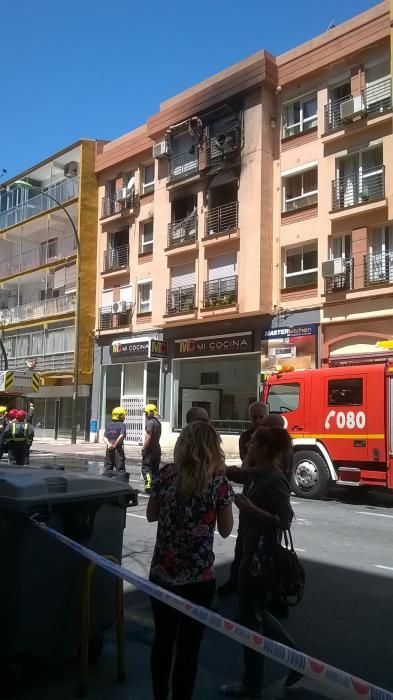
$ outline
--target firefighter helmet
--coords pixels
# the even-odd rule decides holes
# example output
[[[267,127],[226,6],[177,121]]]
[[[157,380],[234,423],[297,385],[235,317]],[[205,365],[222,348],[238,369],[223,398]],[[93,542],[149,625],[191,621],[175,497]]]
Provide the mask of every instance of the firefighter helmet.
[[[17,412],[16,410],[16,415],[15,417],[17,421],[22,422],[26,419],[27,414],[26,411],[22,410],[18,410]]]
[[[112,420],[116,421],[121,420],[125,417],[126,413],[125,409],[119,406],[120,407],[115,407],[112,411]]]
[[[4,416],[7,412],[7,407],[5,406],[0,406],[0,416]]]
[[[16,409],[11,409],[8,413],[8,417],[10,420],[14,420],[15,419],[18,412]]]
[[[145,406],[144,410],[147,415],[149,415],[153,414],[154,416],[158,415],[158,411],[156,405],[151,403],[150,403]]]

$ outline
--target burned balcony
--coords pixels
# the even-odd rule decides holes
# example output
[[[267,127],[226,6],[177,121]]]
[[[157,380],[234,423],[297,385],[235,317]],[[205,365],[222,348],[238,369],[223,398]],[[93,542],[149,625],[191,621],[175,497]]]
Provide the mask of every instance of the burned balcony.
[[[189,151],[178,153],[173,153],[169,156],[168,163],[168,181],[172,183],[173,182],[184,179],[196,174],[198,171],[198,164],[199,160],[198,155],[198,150],[196,146],[191,146]]]
[[[196,306],[196,285],[189,285],[189,286],[173,288],[167,290],[166,299],[166,314],[184,313],[188,313],[195,310]]]
[[[120,301],[121,302],[114,302],[111,306],[101,307],[99,310],[98,326],[99,330],[108,330],[131,326],[134,306],[132,303]]]
[[[238,297],[238,279],[237,274],[233,276],[231,276],[205,282],[204,286],[203,307],[206,309],[231,305],[237,303]]]
[[[371,168],[356,171],[345,176],[332,181],[332,210],[334,211],[361,204],[366,204],[367,202],[383,198],[385,195],[385,166],[381,165],[377,165]]]
[[[237,229],[238,227],[238,202],[235,201],[212,208],[207,211],[205,215],[205,236],[207,237],[213,235],[228,233]]]
[[[103,269],[103,273],[108,273],[123,269],[128,267],[129,261],[129,244],[125,244],[119,246],[110,248],[104,252]]]
[[[207,161],[209,166],[220,163],[225,160],[233,157],[239,153],[241,144],[240,126],[236,124],[226,130],[216,134],[209,139],[207,143]]]
[[[193,243],[197,240],[197,234],[198,218],[196,212],[196,210],[186,217],[179,220],[176,220],[168,224],[168,237],[167,242],[168,248],[173,248],[182,246]]]
[[[392,109],[392,82],[390,76],[385,79],[370,85],[362,91],[360,95],[353,96],[347,95],[335,100],[331,100],[324,108],[324,120],[325,134],[332,133],[337,130],[342,129],[349,124],[360,119],[368,117],[374,117],[389,111]]]
[[[327,295],[341,291],[348,291],[353,289],[353,269],[354,265],[353,258],[345,259],[330,260],[326,263],[323,264],[323,271],[325,282],[325,294]],[[330,274],[327,274],[327,268]]]
[[[393,283],[393,251],[387,251],[377,254],[364,255],[364,286],[367,287],[376,284]]]

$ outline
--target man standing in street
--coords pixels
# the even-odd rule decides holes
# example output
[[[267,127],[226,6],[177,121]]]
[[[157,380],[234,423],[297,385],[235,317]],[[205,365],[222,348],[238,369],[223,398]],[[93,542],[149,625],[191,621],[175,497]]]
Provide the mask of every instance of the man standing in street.
[[[142,473],[145,483],[145,491],[150,493],[152,481],[158,472],[161,458],[161,449],[160,445],[161,429],[161,423],[158,416],[157,408],[155,404],[147,404],[144,409],[146,418],[145,431],[145,437],[142,452]]]
[[[242,466],[253,466],[246,464],[246,460],[248,445],[254,432],[263,425],[263,421],[268,414],[269,409],[267,404],[260,402],[254,402],[249,407],[250,427],[241,434],[239,440],[239,455],[242,462]],[[243,553],[243,548],[238,528],[238,533],[235,545],[234,559],[231,565],[229,579],[221,586],[217,590],[219,597],[227,597],[236,594],[239,569]],[[247,485],[245,485],[243,492],[246,496]]]
[[[126,412],[124,408],[120,407],[115,407],[112,412],[112,420],[107,426],[104,435],[104,442],[106,446],[106,453],[104,466],[106,471],[112,471],[115,469],[119,472],[125,472],[125,465],[124,440],[126,436],[126,426],[124,422],[125,420]]]

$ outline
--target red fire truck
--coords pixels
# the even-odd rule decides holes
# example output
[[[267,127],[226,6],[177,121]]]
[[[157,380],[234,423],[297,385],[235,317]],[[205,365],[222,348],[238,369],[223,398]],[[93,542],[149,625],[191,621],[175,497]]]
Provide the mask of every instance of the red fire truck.
[[[329,368],[300,371],[278,372],[267,379],[263,393],[263,400],[268,403],[271,413],[280,413],[284,418],[293,440],[294,452],[294,471],[292,489],[299,497],[316,498],[323,495],[331,482],[348,486],[384,487],[393,490],[393,363]]]

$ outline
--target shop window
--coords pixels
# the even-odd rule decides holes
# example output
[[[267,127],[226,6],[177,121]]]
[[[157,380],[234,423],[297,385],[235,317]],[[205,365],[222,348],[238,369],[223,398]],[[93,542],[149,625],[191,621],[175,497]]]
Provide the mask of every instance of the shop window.
[[[300,384],[296,383],[287,383],[289,384],[272,385],[269,389],[268,398],[267,402],[269,406],[269,413],[284,413],[296,411],[299,407],[300,393]]]
[[[121,380],[122,364],[117,365],[109,365],[103,367],[102,382],[102,398],[101,429],[104,429],[107,424],[111,421],[112,410],[117,406],[121,405]]]
[[[352,378],[348,379],[344,379],[328,380],[328,406],[350,406],[363,405],[363,380],[360,378]]]
[[[295,135],[316,127],[318,122],[317,111],[317,94],[314,93],[298,99],[284,106],[283,123],[283,138]]]

